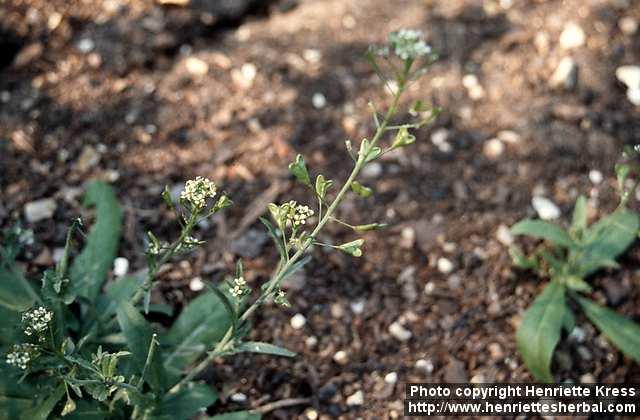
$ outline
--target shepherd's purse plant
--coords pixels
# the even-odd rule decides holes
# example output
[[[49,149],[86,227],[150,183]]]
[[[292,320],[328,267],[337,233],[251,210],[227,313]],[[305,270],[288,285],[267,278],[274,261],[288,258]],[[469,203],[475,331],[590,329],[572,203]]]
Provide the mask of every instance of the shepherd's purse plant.
[[[640,325],[620,315],[615,311],[599,304],[588,298],[594,289],[586,280],[600,269],[619,267],[616,259],[636,240],[640,223],[639,215],[630,209],[628,204],[640,181],[640,165],[634,163],[633,158],[637,156],[637,151],[628,150],[624,153],[629,162],[617,165],[616,170],[621,197],[618,207],[610,214],[589,225],[587,199],[581,195],[576,202],[570,227],[566,229],[547,221],[526,219],[519,222],[510,229],[513,234],[529,236],[545,240],[546,244],[539,245],[530,257],[524,256],[521,251],[514,247],[510,250],[514,264],[518,267],[536,271],[540,277],[550,278],[550,282],[525,313],[516,334],[517,347],[528,369],[540,381],[553,382],[551,367],[553,354],[563,330],[569,335],[575,328],[575,319],[570,301],[582,310],[588,319],[623,353],[640,363]],[[636,179],[630,179],[630,175],[635,175]]]
[[[358,258],[362,255],[364,240],[356,237],[346,243],[336,244],[319,241],[320,233],[328,223],[338,223],[356,234],[384,227],[380,222],[355,225],[339,219],[336,211],[346,195],[352,193],[365,197],[373,193],[372,189],[358,182],[357,177],[366,165],[392,150],[408,146],[416,141],[411,131],[431,121],[439,111],[417,102],[409,109],[416,121],[402,124],[392,123],[400,112],[400,99],[410,84],[420,77],[435,58],[418,31],[402,30],[390,35],[388,46],[370,49],[367,56],[391,96],[391,103],[383,115],[371,104],[375,129],[372,137],[361,141],[357,148],[348,140],[345,148],[353,161],[353,170],[339,188],[332,188],[338,183],[320,174],[313,179],[301,154],[289,166],[290,173],[310,190],[315,205],[290,201],[270,204],[266,210],[270,217],[261,219],[278,250],[279,261],[270,279],[254,290],[245,279],[242,261],[237,261],[235,273],[221,282],[208,285],[208,290],[190,302],[167,329],[154,323],[148,315],[154,312],[170,313],[173,309],[152,302],[151,293],[164,267],[178,256],[188,254],[205,242],[197,237],[198,223],[231,206],[232,202],[212,181],[201,177],[187,181],[179,197],[172,197],[168,188],[161,194],[166,204],[175,214],[180,225],[180,234],[174,241],[166,241],[148,231],[145,255],[148,266],[143,276],[126,276],[107,282],[110,269],[117,254],[122,222],[122,213],[113,190],[102,182],[92,182],[86,191],[85,206],[95,206],[95,221],[87,234],[81,220],[74,221],[69,228],[63,255],[54,268],[43,273],[37,288],[15,261],[25,243],[32,240],[29,232],[18,227],[5,231],[0,252],[0,342],[4,356],[3,374],[0,378],[0,413],[1,417],[33,420],[62,417],[72,419],[188,419],[211,410],[218,398],[214,386],[199,380],[204,370],[217,358],[244,352],[262,353],[290,357],[296,354],[271,344],[247,341],[251,316],[267,302],[288,307],[287,295],[281,288],[282,282],[310,259],[310,250],[315,246],[329,247]],[[259,414],[244,411],[215,415],[215,419],[259,419]],[[84,249],[73,258],[77,239],[83,239]]]

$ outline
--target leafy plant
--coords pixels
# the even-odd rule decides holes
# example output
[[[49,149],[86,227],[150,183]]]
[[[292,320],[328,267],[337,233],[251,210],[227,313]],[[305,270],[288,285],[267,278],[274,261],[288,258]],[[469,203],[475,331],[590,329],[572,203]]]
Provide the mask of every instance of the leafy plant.
[[[569,333],[573,330],[575,322],[568,300],[574,301],[592,323],[606,335],[612,343],[628,356],[640,363],[640,326],[625,318],[614,311],[600,305],[587,297],[594,289],[587,281],[588,277],[603,268],[618,268],[616,260],[634,241],[638,232],[640,221],[638,214],[627,207],[630,195],[637,185],[637,180],[632,188],[627,188],[627,178],[633,172],[640,172],[635,165],[628,163],[616,167],[622,193],[620,204],[614,212],[589,225],[586,197],[582,196],[576,201],[570,228],[566,230],[547,221],[526,219],[519,222],[510,229],[513,234],[526,235],[543,240],[547,243],[538,247],[530,257],[526,257],[515,247],[510,250],[515,265],[521,268],[536,270],[541,277],[549,277],[551,281],[524,314],[521,324],[516,334],[517,346],[527,367],[538,380],[552,382],[551,363],[554,350],[561,337],[562,329]]]
[[[122,214],[113,189],[102,182],[89,183],[84,204],[95,207],[95,221],[87,234],[80,219],[69,227],[63,255],[54,268],[42,274],[38,289],[15,262],[22,246],[32,240],[27,231],[17,228],[5,232],[0,250],[0,315],[5,319],[1,326],[0,343],[5,354],[6,374],[0,377],[0,412],[9,417],[27,419],[65,418],[189,419],[216,403],[218,396],[212,388],[197,379],[215,358],[246,352],[292,357],[294,353],[271,344],[247,341],[250,317],[267,301],[288,307],[287,295],[280,287],[283,280],[301,268],[311,257],[307,253],[314,246],[331,247],[358,258],[363,253],[364,239],[358,238],[342,244],[319,242],[319,234],[328,223],[336,222],[358,233],[384,227],[380,222],[354,226],[334,216],[345,195],[351,191],[366,198],[374,193],[372,189],[357,183],[356,178],[366,165],[389,151],[412,144],[416,138],[408,132],[427,123],[437,115],[438,109],[427,109],[418,101],[410,111],[421,118],[416,122],[398,125],[390,124],[398,113],[402,94],[413,81],[420,77],[434,58],[418,32],[404,30],[391,34],[389,46],[369,51],[368,58],[392,95],[392,103],[382,117],[371,104],[376,130],[371,140],[363,139],[356,153],[348,140],[347,149],[354,163],[351,173],[334,195],[330,192],[335,182],[318,173],[313,182],[304,158],[300,154],[289,167],[291,174],[312,191],[318,210],[292,201],[267,206],[271,219],[261,219],[279,251],[280,259],[270,279],[255,291],[245,279],[242,261],[237,261],[235,273],[218,284],[208,284],[208,290],[190,303],[167,329],[150,321],[147,314],[164,309],[151,303],[151,293],[163,266],[178,256],[188,254],[205,242],[194,237],[198,223],[233,204],[225,194],[218,195],[217,186],[210,180],[200,177],[187,181],[178,199],[173,199],[167,188],[162,195],[166,204],[175,214],[180,225],[180,235],[169,243],[148,232],[146,251],[147,271],[142,277],[126,276],[107,283],[109,271],[117,254],[122,222]],[[258,413],[235,412],[217,415],[213,419],[258,419]],[[77,238],[84,239],[83,251],[73,257]],[[392,137],[387,147],[380,144],[390,132]]]

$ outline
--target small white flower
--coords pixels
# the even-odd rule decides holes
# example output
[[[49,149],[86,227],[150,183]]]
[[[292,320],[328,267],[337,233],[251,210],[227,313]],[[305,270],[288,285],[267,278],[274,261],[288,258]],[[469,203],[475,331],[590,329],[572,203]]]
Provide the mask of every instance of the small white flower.
[[[25,343],[27,344],[19,344],[12,346],[11,351],[7,353],[6,358],[6,363],[12,366],[14,366],[20,369],[25,370],[27,369],[28,365],[38,354],[38,348],[36,345]]]
[[[425,43],[422,32],[417,30],[402,29],[398,31],[392,32],[389,36],[389,42],[394,51],[397,56],[404,60],[411,59],[415,59],[428,54],[431,53],[431,47]]]
[[[287,221],[291,223],[295,228],[301,225],[305,225],[308,218],[314,215],[314,211],[305,205],[299,205],[293,200],[285,204],[286,208],[286,217]]]
[[[199,176],[193,180],[189,180],[185,183],[185,187],[180,196],[180,199],[190,204],[194,210],[199,210],[205,207],[207,199],[214,198],[216,194],[217,190],[216,184],[204,177]]]
[[[42,333],[48,328],[49,324],[53,318],[53,313],[44,307],[37,307],[22,314],[22,322],[24,325],[24,333],[29,336],[35,335],[39,335]]]
[[[249,293],[250,293],[251,289],[247,285],[246,280],[242,277],[238,277],[233,280],[233,287],[229,288],[229,293],[233,296],[237,298],[241,297]]]

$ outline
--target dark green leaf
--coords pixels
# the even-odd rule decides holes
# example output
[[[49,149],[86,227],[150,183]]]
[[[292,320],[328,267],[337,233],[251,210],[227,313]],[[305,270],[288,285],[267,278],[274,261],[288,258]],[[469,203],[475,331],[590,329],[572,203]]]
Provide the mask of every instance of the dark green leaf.
[[[594,272],[602,267],[607,267],[634,242],[639,228],[639,222],[637,214],[629,211],[618,211],[601,219],[586,230],[584,237],[585,244],[579,260],[578,265],[581,269],[580,275],[584,277]]]
[[[518,247],[514,246],[509,248],[509,253],[511,257],[513,264],[517,267],[526,270],[539,270],[539,264],[537,259],[535,256],[531,257],[526,257]]]
[[[526,235],[541,239],[547,240],[558,246],[569,248],[573,246],[573,241],[567,233],[559,227],[549,222],[538,220],[524,219],[514,225],[511,229],[511,233],[517,235]]]
[[[569,334],[573,331],[576,325],[576,321],[575,316],[571,310],[567,310],[566,309],[565,314],[563,321],[563,328],[566,333]]]
[[[302,183],[309,186],[311,185],[310,177],[303,157],[302,155],[298,154],[295,161],[289,165],[289,171]]]
[[[20,312],[25,311],[32,306],[37,296],[31,286],[18,267],[14,266],[5,267],[0,264],[0,305],[1,305],[11,310]]]
[[[616,312],[600,305],[586,298],[576,297],[580,305],[588,318],[612,341],[615,346],[628,356],[640,364],[640,325],[620,315]]]
[[[115,258],[120,238],[122,219],[122,213],[114,191],[107,183],[96,181],[89,185],[84,201],[85,206],[96,206],[96,221],[88,235],[84,249],[74,261],[70,271],[71,287],[74,293],[89,298],[92,302],[97,297]]]
[[[196,414],[203,412],[211,405],[217,401],[217,395],[209,385],[200,383],[189,383],[181,388],[180,392],[173,394],[169,394],[160,404],[154,412],[154,416],[175,420],[185,420],[193,418]]]
[[[588,293],[592,291],[592,287],[581,278],[577,276],[573,275],[566,275],[568,276],[563,276],[557,279],[567,286],[568,289],[574,290],[579,292]]]
[[[23,412],[20,419],[27,420],[47,420],[56,405],[65,394],[65,387],[62,383],[56,387],[56,389],[36,406]]]
[[[624,185],[627,178],[629,174],[631,169],[629,165],[625,164],[616,164],[615,166],[615,170],[617,177],[619,189],[620,189],[621,193],[624,193],[625,189]]]
[[[237,353],[246,352],[257,353],[288,357],[295,357],[296,353],[290,351],[284,348],[273,345],[268,343],[258,342],[245,342],[236,347]]]
[[[278,232],[268,220],[264,218],[260,217],[260,221],[264,224],[267,229],[270,236],[274,242],[278,251],[280,255],[281,260],[286,260],[286,252],[284,247],[283,240],[278,234]]]
[[[119,325],[127,341],[127,348],[132,353],[133,363],[139,376],[144,370],[151,342],[154,338],[154,332],[151,326],[135,307],[133,307],[127,300],[119,303],[116,313]],[[145,379],[151,386],[154,390],[162,390],[166,386],[160,359],[160,351],[157,350],[150,365],[147,369]]]
[[[565,300],[565,287],[558,282],[552,281],[536,299],[529,309],[525,313],[516,335],[518,349],[527,367],[538,380],[552,383],[553,379],[550,369],[551,361],[554,350],[559,340],[566,313],[569,309]]]

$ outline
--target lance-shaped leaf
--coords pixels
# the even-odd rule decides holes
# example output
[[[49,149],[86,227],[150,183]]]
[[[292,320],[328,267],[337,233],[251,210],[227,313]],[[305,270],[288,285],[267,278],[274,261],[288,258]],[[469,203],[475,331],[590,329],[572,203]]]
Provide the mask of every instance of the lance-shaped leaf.
[[[364,239],[359,239],[337,246],[336,248],[346,253],[355,257],[359,257],[362,256],[362,252],[361,248],[364,243]]]
[[[587,201],[585,197],[581,195],[577,200],[575,205],[573,213],[571,229],[573,234],[582,233],[587,227],[587,216],[588,210],[587,205]]]
[[[311,184],[310,178],[304,159],[302,155],[298,154],[296,157],[295,161],[288,165],[289,171],[301,182],[306,185],[310,186]]]
[[[382,223],[371,223],[369,224],[359,225],[353,226],[353,230],[357,232],[362,232],[374,230],[383,229],[387,227],[389,225]]]
[[[370,188],[363,185],[356,181],[353,181],[350,186],[353,192],[360,196],[364,198],[368,198],[369,197],[373,194],[373,190]]]
[[[88,234],[85,246],[80,255],[75,258],[70,270],[70,287],[75,294],[85,297],[92,301],[97,297],[115,258],[120,238],[122,219],[122,213],[114,191],[110,186],[103,182],[96,181],[89,185],[84,201],[85,206],[96,206],[96,221]]]
[[[565,300],[565,286],[553,280],[536,299],[529,309],[525,313],[516,335],[517,347],[527,367],[538,380],[552,383],[553,379],[550,368],[553,352],[560,338],[561,330],[566,318],[565,314],[569,309]]]
[[[620,315],[616,312],[600,305],[586,298],[577,297],[578,302],[588,318],[610,339],[613,344],[625,354],[640,364],[640,325]]]
[[[246,352],[266,354],[279,356],[290,357],[295,357],[296,353],[290,351],[284,348],[267,343],[259,342],[245,342],[236,347],[236,353]]]
[[[558,246],[569,248],[574,245],[573,241],[567,232],[556,225],[546,221],[538,220],[525,219],[512,226],[511,233],[517,235],[526,235],[541,239],[547,240]]]

